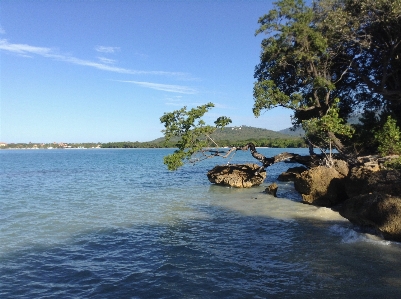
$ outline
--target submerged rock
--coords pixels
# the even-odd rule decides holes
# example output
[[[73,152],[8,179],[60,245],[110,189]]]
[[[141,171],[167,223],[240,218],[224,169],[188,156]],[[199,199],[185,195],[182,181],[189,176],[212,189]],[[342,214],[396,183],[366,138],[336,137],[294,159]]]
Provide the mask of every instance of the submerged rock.
[[[214,167],[212,170],[208,171],[207,176],[210,182],[216,184],[234,187],[239,188],[247,188],[258,185],[262,184],[266,177],[266,171],[260,171],[260,165],[249,163],[251,164],[243,164],[221,165]]]
[[[353,223],[359,225],[372,227],[381,232],[384,238],[390,240],[401,241],[401,197],[392,196],[388,194],[384,194],[376,192],[372,192],[374,193],[359,195],[351,198],[345,201],[339,211],[341,215]]]
[[[268,186],[265,190],[265,193],[272,195],[275,197],[277,197],[277,195],[278,185],[276,183],[272,183],[272,184]]]

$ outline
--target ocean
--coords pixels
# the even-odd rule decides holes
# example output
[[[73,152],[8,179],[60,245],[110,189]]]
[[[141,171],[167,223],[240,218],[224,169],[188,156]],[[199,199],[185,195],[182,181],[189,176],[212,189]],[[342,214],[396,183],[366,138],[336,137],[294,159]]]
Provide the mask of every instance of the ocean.
[[[175,172],[169,172],[163,164],[163,156],[172,152],[171,149],[55,149],[51,150],[0,150],[0,298],[321,298],[401,298],[401,244],[384,240],[352,224],[330,209],[302,204],[292,182],[277,182],[277,176],[294,164],[279,163],[267,168],[267,178],[263,185],[247,189],[240,189],[211,185],[205,173],[218,164],[227,164],[225,159],[208,159],[196,165],[187,165]],[[307,154],[307,149],[276,149],[264,148],[258,150],[266,156],[273,156],[283,151]],[[258,162],[247,152],[238,152],[230,162],[235,163]],[[272,182],[279,184],[277,198],[262,192]]]

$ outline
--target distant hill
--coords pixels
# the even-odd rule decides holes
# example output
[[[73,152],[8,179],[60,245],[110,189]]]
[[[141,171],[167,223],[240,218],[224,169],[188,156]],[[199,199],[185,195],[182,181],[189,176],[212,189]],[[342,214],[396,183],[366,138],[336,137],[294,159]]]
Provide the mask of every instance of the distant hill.
[[[292,136],[301,137],[305,135],[305,131],[301,128],[298,128],[294,130],[291,128],[288,128],[278,131],[279,133],[288,135]]]
[[[266,129],[258,128],[247,126],[242,126],[240,127],[226,127],[222,130],[218,130],[211,136],[215,140],[228,140],[232,142],[254,139],[258,140],[261,139],[294,139],[300,136],[292,134],[287,134],[282,132],[278,132]],[[164,141],[164,137],[162,137],[149,142],[154,143],[159,143]]]

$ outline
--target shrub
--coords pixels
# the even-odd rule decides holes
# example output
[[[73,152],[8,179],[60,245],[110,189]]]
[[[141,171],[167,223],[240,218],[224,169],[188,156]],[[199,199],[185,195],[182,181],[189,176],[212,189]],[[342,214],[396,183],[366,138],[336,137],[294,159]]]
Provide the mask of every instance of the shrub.
[[[379,154],[383,156],[395,154],[401,154],[401,133],[396,123],[396,120],[392,119],[391,116],[388,116],[387,120],[382,129],[375,134],[375,138],[379,145],[378,150]]]
[[[384,165],[386,168],[392,169],[401,170],[401,157],[397,157],[399,158],[392,159],[388,161],[385,162]]]

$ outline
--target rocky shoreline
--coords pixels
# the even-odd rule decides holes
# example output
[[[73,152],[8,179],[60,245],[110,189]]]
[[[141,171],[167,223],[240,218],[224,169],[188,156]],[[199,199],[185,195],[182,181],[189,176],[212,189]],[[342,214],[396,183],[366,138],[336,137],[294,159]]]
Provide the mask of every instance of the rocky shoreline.
[[[401,241],[401,173],[397,170],[386,169],[384,165],[385,161],[395,158],[394,156],[390,157],[380,158],[377,156],[369,156],[367,157],[359,157],[357,166],[349,167],[346,162],[340,160],[336,160],[332,168],[321,166],[315,167],[296,175],[294,179],[294,187],[302,196],[303,202],[314,205],[328,207],[339,212],[341,216],[347,219],[354,224],[361,226],[366,226],[374,229],[379,235],[388,240]]]
[[[358,163],[351,167],[344,160],[333,160],[332,167],[323,166],[299,167],[291,167],[277,178],[281,181],[293,181],[296,191],[301,194],[303,203],[330,208],[338,212],[352,223],[361,226],[373,228],[383,239],[401,242],[401,171],[388,169],[384,166],[386,161],[398,157],[394,156],[380,158],[376,156],[358,157]],[[241,188],[261,184],[267,174],[255,172],[258,167],[255,163],[251,165],[237,165],[217,166],[208,172],[209,182]],[[269,186],[265,191],[276,196],[277,186]]]

